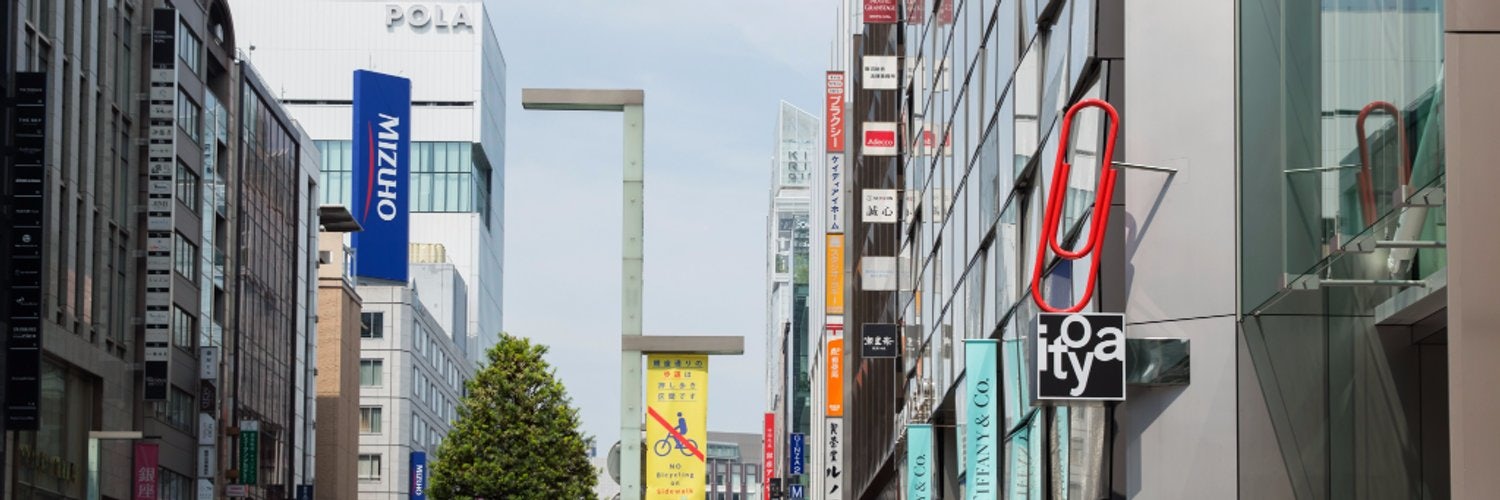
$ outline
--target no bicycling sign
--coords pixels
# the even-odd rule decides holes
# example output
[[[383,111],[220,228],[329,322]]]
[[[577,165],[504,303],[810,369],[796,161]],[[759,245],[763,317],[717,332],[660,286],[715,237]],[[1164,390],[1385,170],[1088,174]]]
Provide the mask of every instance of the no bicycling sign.
[[[707,406],[708,360],[706,355],[648,355],[647,360],[647,428],[646,499],[652,500],[704,499],[706,488],[706,412]]]

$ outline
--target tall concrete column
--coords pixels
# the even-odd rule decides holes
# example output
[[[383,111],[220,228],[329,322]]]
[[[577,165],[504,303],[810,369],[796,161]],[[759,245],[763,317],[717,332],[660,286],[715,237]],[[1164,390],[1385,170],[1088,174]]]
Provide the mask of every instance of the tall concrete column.
[[[643,247],[644,225],[643,198],[643,105],[624,105],[624,145],[622,272],[622,337],[642,336]],[[642,409],[641,350],[621,350],[621,500],[639,500],[642,475],[640,460]]]
[[[1500,267],[1495,266],[1500,243],[1500,198],[1495,191],[1500,185],[1500,166],[1495,165],[1498,150],[1493,139],[1500,134],[1500,96],[1496,95],[1495,82],[1500,81],[1500,67],[1495,62],[1500,53],[1500,4],[1490,0],[1446,0],[1445,129],[1448,206],[1449,261],[1448,318],[1450,441],[1452,499],[1492,498],[1500,488],[1500,436],[1494,426],[1500,419],[1500,364],[1494,359],[1500,348]]]

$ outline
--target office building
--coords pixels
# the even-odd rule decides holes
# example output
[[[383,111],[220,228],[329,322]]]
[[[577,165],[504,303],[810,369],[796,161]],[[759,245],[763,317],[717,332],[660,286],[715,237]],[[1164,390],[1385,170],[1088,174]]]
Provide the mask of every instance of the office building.
[[[790,433],[808,434],[811,399],[808,366],[808,333],[812,315],[809,302],[810,278],[814,256],[811,252],[812,203],[813,173],[819,171],[822,156],[817,153],[817,141],[821,130],[816,117],[784,101],[778,109],[774,160],[771,166],[770,216],[768,221],[767,318],[767,409],[777,414],[777,441],[784,444]]]
[[[499,43],[482,1],[442,1],[422,3],[353,2],[324,0],[235,0],[239,47],[275,87],[275,94],[315,140],[323,155],[322,203],[351,205],[352,72],[361,68],[410,78],[412,91],[410,241],[442,244],[470,288],[466,329],[470,360],[477,363],[497,340],[502,323],[501,308],[504,216],[505,66]]]
[[[356,288],[362,300],[359,407],[360,440],[357,473],[360,498],[407,498],[411,488],[410,458],[415,451],[434,458],[439,443],[450,431],[458,416],[458,406],[465,390],[464,385],[474,371],[467,356],[442,325],[453,320],[456,309],[449,308],[447,318],[437,318],[420,295],[430,292],[417,286],[361,285]],[[448,294],[465,289],[456,266],[447,263],[413,264],[414,274],[442,275],[451,285],[431,291],[444,294],[439,300],[448,301],[456,298]],[[468,302],[461,295],[457,301]],[[418,270],[431,265],[434,269]]]
[[[1500,416],[1493,328],[1498,285],[1492,260],[1500,203],[1484,191],[1498,174],[1482,165],[1492,131],[1491,114],[1500,8],[1472,0],[1393,2],[1260,0],[1139,2],[930,0],[900,3],[894,23],[848,23],[849,69],[873,54],[902,56],[900,90],[866,89],[863,72],[850,69],[852,190],[902,189],[901,223],[848,222],[851,269],[846,324],[853,339],[869,324],[899,324],[902,348],[895,359],[865,359],[856,347],[847,353],[849,405],[843,498],[889,498],[911,493],[922,477],[935,497],[953,498],[986,486],[1000,498],[1485,498],[1500,486],[1490,467],[1500,460],[1500,438],[1486,426]],[[1035,400],[1038,380],[1038,299],[1061,309],[1078,302],[1085,313],[1123,313],[1128,345],[1124,402]],[[994,467],[967,463],[968,378],[984,375],[1000,382]],[[994,374],[966,372],[963,340],[995,339],[1000,353]],[[896,122],[904,132],[893,157],[865,142],[870,122]],[[1119,110],[1119,132],[1109,157],[1112,122],[1096,107],[1079,112],[1064,136],[1064,116],[1071,105],[1092,97]],[[870,258],[896,257],[897,287],[871,286]],[[1066,145],[1072,174],[1052,191],[1059,145]],[[1119,181],[1095,211],[1102,171]],[[1061,249],[1088,250],[1076,261],[1049,251],[1054,238]],[[1056,234],[1045,234],[1049,207],[1057,214]],[[931,423],[931,447],[912,430]]]
[[[325,500],[357,497],[357,462],[359,451],[359,400],[347,396],[359,392],[359,362],[361,350],[362,302],[354,285],[354,253],[344,242],[344,233],[361,229],[347,208],[340,206],[322,206],[320,212],[319,255],[317,309],[319,316],[316,339],[317,347],[315,387],[317,433],[314,442],[315,458],[315,498]]]

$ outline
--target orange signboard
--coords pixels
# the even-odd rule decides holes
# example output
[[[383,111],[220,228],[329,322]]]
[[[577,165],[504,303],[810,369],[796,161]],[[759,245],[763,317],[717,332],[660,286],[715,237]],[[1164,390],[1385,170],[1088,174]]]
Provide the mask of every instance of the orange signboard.
[[[827,315],[844,315],[844,269],[845,255],[843,234],[827,234],[825,252],[825,307]]]
[[[844,341],[841,337],[828,340],[826,352],[826,381],[825,389],[827,408],[827,417],[842,417],[844,413],[843,380],[843,351]]]

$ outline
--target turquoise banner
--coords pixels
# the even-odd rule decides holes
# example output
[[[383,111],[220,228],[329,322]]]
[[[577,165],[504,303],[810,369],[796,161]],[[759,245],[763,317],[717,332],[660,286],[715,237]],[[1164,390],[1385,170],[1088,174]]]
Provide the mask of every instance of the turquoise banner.
[[[997,437],[999,421],[998,408],[1000,403],[997,384],[997,361],[998,341],[990,339],[970,339],[964,341],[966,392],[966,453],[965,470],[967,474],[966,498],[970,500],[993,500],[999,496]]]
[[[908,426],[907,467],[907,500],[932,500],[934,463],[932,453],[932,426],[927,424],[914,424]]]

